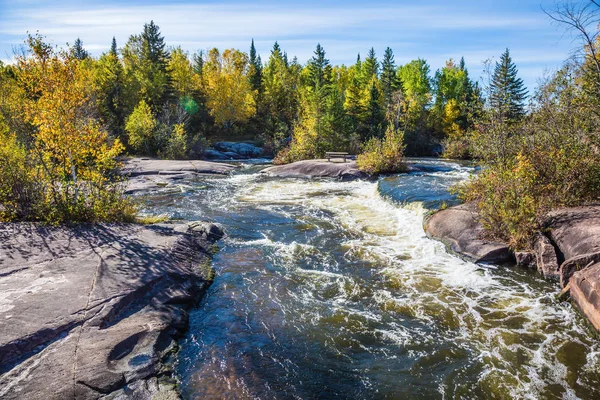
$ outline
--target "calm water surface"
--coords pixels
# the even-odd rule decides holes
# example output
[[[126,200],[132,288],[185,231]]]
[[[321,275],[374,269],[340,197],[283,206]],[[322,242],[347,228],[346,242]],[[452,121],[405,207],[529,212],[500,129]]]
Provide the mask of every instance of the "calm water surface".
[[[164,213],[175,219],[221,222],[228,234],[214,260],[216,279],[198,308],[190,312],[190,330],[182,343],[176,366],[185,399],[484,399],[585,399],[600,398],[600,357],[597,341],[569,304],[555,301],[557,287],[529,271],[512,267],[483,266],[464,261],[448,253],[443,245],[426,237],[422,225],[426,211],[455,201],[446,189],[473,173],[470,166],[443,160],[411,159],[412,172],[369,182],[344,182],[265,178],[257,172],[264,166],[247,164],[229,178],[202,178],[141,197],[149,213]]]

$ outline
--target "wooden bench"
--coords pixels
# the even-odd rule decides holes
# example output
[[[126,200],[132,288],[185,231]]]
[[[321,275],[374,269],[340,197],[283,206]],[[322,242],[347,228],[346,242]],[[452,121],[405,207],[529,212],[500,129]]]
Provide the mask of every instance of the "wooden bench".
[[[331,163],[331,158],[343,158],[345,164],[348,153],[344,152],[326,152],[326,157],[329,163],[330,161]]]

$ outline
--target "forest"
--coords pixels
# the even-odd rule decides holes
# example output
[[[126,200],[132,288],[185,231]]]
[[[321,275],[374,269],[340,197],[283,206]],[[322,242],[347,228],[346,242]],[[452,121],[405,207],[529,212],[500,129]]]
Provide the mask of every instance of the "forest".
[[[344,151],[358,155],[358,167],[373,174],[402,171],[402,156],[440,155],[451,158],[474,159],[481,164],[481,173],[455,190],[463,200],[477,202],[482,222],[491,235],[510,242],[514,248],[528,247],[542,213],[555,207],[597,200],[600,186],[598,118],[600,114],[600,63],[598,31],[580,22],[595,19],[599,8],[594,1],[577,5],[559,5],[549,16],[574,32],[581,41],[578,56],[570,58],[559,70],[547,75],[536,91],[529,94],[507,49],[495,62],[487,62],[483,79],[476,83],[469,75],[464,59],[450,60],[433,74],[426,60],[418,58],[404,65],[396,65],[392,48],[387,48],[380,60],[372,48],[352,65],[330,65],[325,49],[318,43],[311,59],[302,65],[276,42],[264,62],[250,40],[248,53],[235,49],[199,51],[192,55],[178,47],[168,47],[159,27],[152,21],[120,47],[113,38],[110,50],[96,58],[89,55],[80,39],[65,48],[51,46],[41,34],[30,35],[14,64],[0,66],[0,220],[94,221],[99,220],[126,220],[134,213],[132,204],[122,194],[115,172],[119,155],[140,155],[171,159],[199,158],[211,143],[224,140],[251,141],[265,148],[277,164],[322,157],[326,151]]]

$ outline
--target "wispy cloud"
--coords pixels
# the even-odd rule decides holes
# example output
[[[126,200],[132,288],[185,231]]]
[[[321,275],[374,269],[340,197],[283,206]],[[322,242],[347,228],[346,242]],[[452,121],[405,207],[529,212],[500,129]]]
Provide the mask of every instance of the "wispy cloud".
[[[96,4],[50,3],[30,0],[26,3],[5,4],[0,19],[0,56],[9,53],[11,47],[20,43],[27,32],[39,31],[59,46],[80,37],[87,49],[97,54],[107,49],[113,35],[121,45],[133,34],[141,31],[142,25],[152,19],[158,24],[170,45],[179,45],[190,51],[212,47],[233,47],[247,49],[250,39],[254,38],[261,53],[266,57],[273,41],[278,40],[291,56],[296,55],[302,63],[309,58],[317,42],[324,45],[333,63],[353,63],[358,52],[364,53],[373,45],[380,54],[386,46],[394,47],[399,63],[418,57],[428,58],[435,70],[452,54],[455,59],[463,55],[468,62],[479,64],[483,60],[499,54],[505,47],[511,47],[516,62],[539,64],[540,70],[548,64],[554,65],[559,60],[566,58],[568,51],[563,47],[550,48],[559,34],[534,48],[527,36],[552,29],[539,8],[529,7],[526,11],[518,10],[518,4],[511,8],[495,6],[492,11],[484,7],[478,7],[478,2],[432,0],[424,5],[392,3],[371,3],[346,1],[342,4],[287,3],[251,4],[239,0],[234,4],[217,3],[195,4],[191,3],[123,5],[111,3]]]

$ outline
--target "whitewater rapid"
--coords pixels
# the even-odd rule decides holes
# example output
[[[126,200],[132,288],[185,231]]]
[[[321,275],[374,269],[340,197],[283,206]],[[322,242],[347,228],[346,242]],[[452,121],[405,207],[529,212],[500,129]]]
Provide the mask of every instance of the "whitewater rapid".
[[[473,170],[457,163],[424,159],[421,170],[372,182],[365,181],[345,182],[266,178],[257,173],[257,166],[225,179],[206,179],[182,183],[178,190],[146,196],[147,211],[184,219],[209,219],[223,224],[228,234],[214,260],[217,278],[199,308],[191,313],[191,327],[178,358],[177,368],[185,398],[467,398],[588,398],[600,395],[598,347],[581,317],[567,304],[555,300],[556,287],[529,271],[513,267],[471,264],[449,253],[441,243],[426,237],[422,221],[432,203],[451,200],[446,188],[467,177]]]

